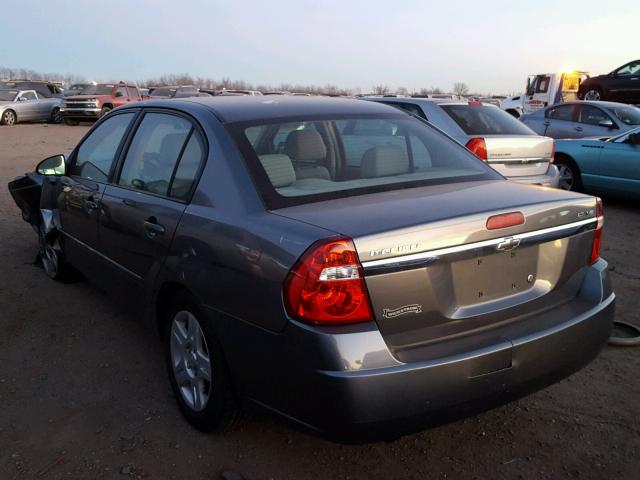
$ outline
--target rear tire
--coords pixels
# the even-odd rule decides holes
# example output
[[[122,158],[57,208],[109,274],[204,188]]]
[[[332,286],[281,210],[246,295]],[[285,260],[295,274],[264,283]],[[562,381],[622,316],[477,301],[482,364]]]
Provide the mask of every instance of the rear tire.
[[[560,178],[558,187],[562,189],[580,192],[584,189],[581,180],[581,174],[578,166],[571,158],[563,158],[555,160],[555,164],[560,172]]]
[[[79,121],[77,120],[72,119],[68,118],[64,118],[64,121],[65,125],[71,126],[75,126],[79,125]]]
[[[204,314],[199,302],[186,292],[179,292],[171,302],[166,310],[164,335],[167,366],[170,382],[180,409],[189,423],[202,432],[224,431],[231,428],[238,416],[238,407],[229,372],[223,354],[213,327]]]
[[[0,124],[4,125],[11,126],[15,125],[17,122],[17,117],[14,111],[12,110],[6,110],[0,119]]]

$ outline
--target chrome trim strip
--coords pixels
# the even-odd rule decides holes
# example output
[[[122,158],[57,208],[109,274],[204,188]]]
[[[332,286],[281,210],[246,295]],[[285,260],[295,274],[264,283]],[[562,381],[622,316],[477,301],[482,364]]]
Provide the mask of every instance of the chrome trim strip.
[[[369,268],[392,264],[410,263],[420,260],[425,260],[444,255],[462,252],[490,246],[496,246],[509,238],[523,240],[538,237],[565,230],[569,230],[592,223],[596,223],[598,218],[591,218],[558,226],[517,234],[506,236],[484,241],[460,245],[434,250],[412,254],[362,262],[362,265],[365,270]]]
[[[490,165],[491,163],[496,164],[525,164],[545,163],[549,163],[550,159],[545,157],[525,158],[503,158],[499,157],[494,159],[490,158],[487,161]]]
[[[138,280],[141,281],[143,280],[142,276],[138,275],[117,262],[98,251],[80,240],[64,231],[59,229],[58,232],[62,234],[67,238],[72,240],[78,244],[84,247],[94,254],[110,263],[124,272]]]

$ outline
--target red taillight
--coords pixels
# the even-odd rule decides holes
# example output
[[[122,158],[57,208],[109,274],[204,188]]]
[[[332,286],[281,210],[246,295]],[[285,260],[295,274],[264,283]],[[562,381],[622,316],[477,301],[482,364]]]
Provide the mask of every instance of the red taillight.
[[[550,159],[550,163],[554,163],[555,151],[555,141],[552,142],[552,147]]]
[[[469,101],[468,104],[470,106],[482,106],[482,102],[478,101]]]
[[[488,218],[486,224],[486,228],[489,230],[500,229],[520,225],[525,223],[524,215],[520,212],[511,212],[509,213],[492,216]]]
[[[363,322],[372,320],[372,314],[362,268],[352,240],[347,237],[338,237],[318,241],[307,250],[291,269],[284,284],[284,302],[290,316],[308,323],[319,324],[342,324]]]
[[[596,262],[600,257],[601,245],[601,241],[603,228],[604,218],[604,213],[602,200],[596,196],[596,210],[597,224],[596,229],[594,233],[594,238],[592,248],[590,263],[592,264]]]
[[[486,144],[484,138],[480,137],[475,137],[477,138],[473,138],[467,142],[466,147],[473,153],[481,159],[487,162],[487,153]]]

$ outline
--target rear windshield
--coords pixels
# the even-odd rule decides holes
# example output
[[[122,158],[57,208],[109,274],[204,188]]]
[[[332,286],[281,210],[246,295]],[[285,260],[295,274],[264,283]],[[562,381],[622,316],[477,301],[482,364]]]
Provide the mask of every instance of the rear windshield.
[[[268,208],[272,209],[336,198],[436,184],[495,179],[503,178],[463,147],[420,120],[404,115],[398,115],[339,118],[295,118],[264,123],[243,122],[227,126],[243,154],[258,188]]]
[[[486,135],[495,134],[518,135],[534,135],[534,132],[521,122],[508,113],[493,106],[479,105],[463,105],[452,104],[448,105],[441,105],[442,109],[469,135]]]
[[[626,106],[622,106],[618,107],[608,108],[620,121],[627,125],[640,125],[640,109],[636,107]]]

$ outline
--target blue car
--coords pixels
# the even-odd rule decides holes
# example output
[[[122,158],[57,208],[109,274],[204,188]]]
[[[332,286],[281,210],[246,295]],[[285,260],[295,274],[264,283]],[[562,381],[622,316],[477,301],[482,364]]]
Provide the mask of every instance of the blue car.
[[[640,126],[640,109],[634,106],[613,102],[591,101],[582,101],[556,104],[521,117],[520,120],[539,135],[558,139],[593,137],[612,137]]]
[[[556,141],[555,162],[561,173],[560,187],[571,190],[580,191],[596,191],[606,193],[629,195],[640,199],[640,128],[637,128],[607,139],[572,139]]]

